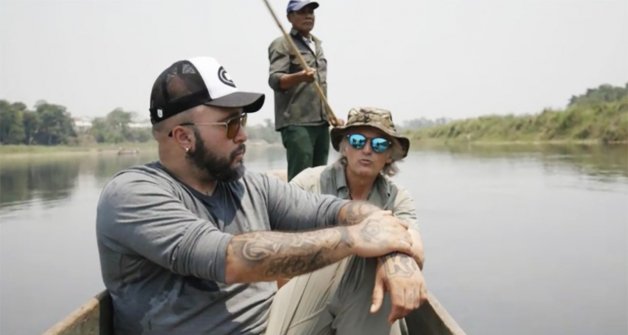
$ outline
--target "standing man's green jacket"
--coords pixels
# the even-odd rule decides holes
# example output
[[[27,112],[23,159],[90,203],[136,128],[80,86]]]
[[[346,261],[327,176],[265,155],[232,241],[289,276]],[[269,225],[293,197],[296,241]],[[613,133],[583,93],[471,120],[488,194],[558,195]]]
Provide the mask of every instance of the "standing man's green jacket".
[[[270,44],[268,51],[270,64],[269,75],[269,85],[274,90],[275,110],[275,129],[279,131],[289,125],[311,126],[327,124],[328,122],[324,109],[324,104],[318,94],[314,85],[306,82],[302,82],[287,90],[282,90],[280,86],[280,77],[285,74],[295,73],[303,70],[298,61],[291,53],[287,42],[284,37],[279,37]],[[316,70],[316,79],[325,94],[327,94],[327,62],[320,40],[311,34],[316,50],[311,50],[296,30],[292,29],[290,35],[309,67]]]

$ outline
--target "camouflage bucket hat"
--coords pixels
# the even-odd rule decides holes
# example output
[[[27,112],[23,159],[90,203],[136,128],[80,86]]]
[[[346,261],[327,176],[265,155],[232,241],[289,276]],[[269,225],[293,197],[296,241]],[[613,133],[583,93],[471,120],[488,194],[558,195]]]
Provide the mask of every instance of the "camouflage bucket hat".
[[[337,151],[339,151],[339,145],[343,138],[348,132],[349,129],[353,127],[364,126],[376,128],[382,131],[386,134],[396,139],[401,147],[401,157],[392,157],[395,159],[401,159],[406,157],[409,149],[410,143],[409,139],[398,134],[393,122],[391,112],[384,109],[369,107],[363,107],[359,108],[353,108],[349,111],[347,121],[345,125],[340,127],[336,127],[331,130],[331,140],[333,148]]]

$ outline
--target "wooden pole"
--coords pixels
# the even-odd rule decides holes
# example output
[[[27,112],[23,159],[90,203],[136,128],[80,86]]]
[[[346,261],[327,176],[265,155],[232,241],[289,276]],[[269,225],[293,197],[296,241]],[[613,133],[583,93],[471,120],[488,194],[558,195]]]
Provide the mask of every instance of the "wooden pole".
[[[269,0],[263,0],[275,22],[281,31],[285,39],[288,43],[291,50],[299,62],[302,68],[306,71],[310,69],[294,43],[293,39],[288,35],[282,25],[268,1]],[[338,120],[335,115],[318,81],[314,81],[315,88],[318,94],[324,103],[325,107],[325,111],[329,121],[332,126],[338,126]]]

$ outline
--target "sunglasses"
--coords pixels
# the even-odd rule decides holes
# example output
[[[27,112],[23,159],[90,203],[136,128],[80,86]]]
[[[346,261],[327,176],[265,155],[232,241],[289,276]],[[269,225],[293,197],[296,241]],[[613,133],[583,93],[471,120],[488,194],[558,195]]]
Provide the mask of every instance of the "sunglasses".
[[[182,123],[178,126],[224,126],[226,129],[226,137],[229,139],[234,139],[238,133],[241,127],[246,126],[247,118],[247,114],[243,113],[234,117],[223,122],[194,123],[188,122]],[[172,137],[172,129],[168,134],[169,137]]]
[[[368,138],[364,135],[355,133],[356,134],[351,134],[347,135],[348,143],[354,148],[358,150],[362,149],[366,144],[369,140],[372,150],[377,153],[382,153],[389,149],[391,145],[391,141],[385,138],[381,137]]]

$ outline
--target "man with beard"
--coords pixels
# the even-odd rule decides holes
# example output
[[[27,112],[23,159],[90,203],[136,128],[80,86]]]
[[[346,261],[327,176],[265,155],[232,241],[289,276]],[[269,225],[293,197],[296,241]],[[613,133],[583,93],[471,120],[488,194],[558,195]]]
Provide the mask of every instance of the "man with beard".
[[[271,305],[286,303],[274,298],[277,288],[275,280],[310,272],[352,255],[375,257],[397,251],[415,256],[414,241],[406,223],[368,203],[348,201],[331,196],[307,193],[276,178],[244,170],[243,160],[247,136],[243,128],[248,114],[260,109],[264,100],[263,94],[240,92],[223,67],[214,58],[202,57],[176,62],[162,72],[153,85],[150,109],[154,137],[158,143],[159,161],[127,169],[116,174],[104,187],[97,208],[96,230],[103,280],[113,300],[114,329],[116,334],[262,334],[269,323],[269,312]],[[325,295],[321,294],[318,301],[300,301],[304,304],[319,304]]]

